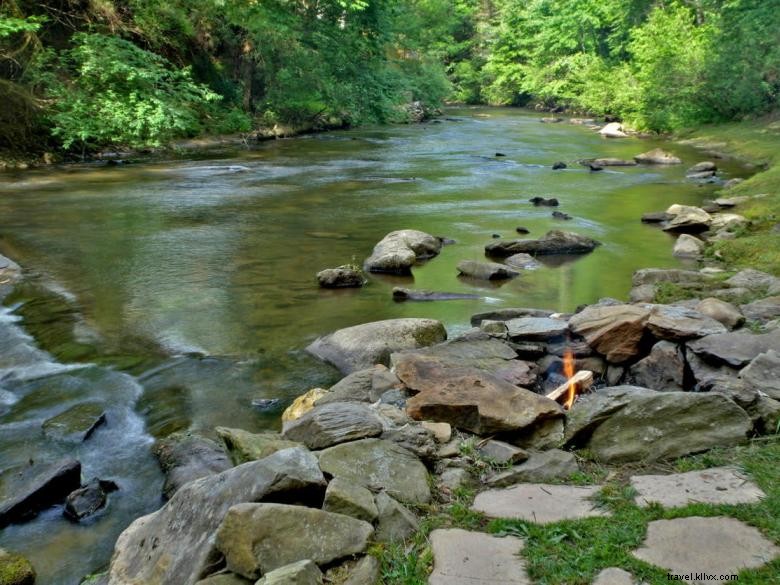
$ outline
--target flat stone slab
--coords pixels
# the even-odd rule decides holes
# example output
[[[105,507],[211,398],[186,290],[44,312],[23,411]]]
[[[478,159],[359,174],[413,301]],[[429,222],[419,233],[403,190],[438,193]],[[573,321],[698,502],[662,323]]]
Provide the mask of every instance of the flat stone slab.
[[[429,585],[531,585],[532,582],[526,574],[524,562],[519,554],[524,545],[524,541],[515,537],[498,537],[483,533],[466,531],[459,529],[436,529],[430,535],[434,559],[434,569],[428,580]]]
[[[518,519],[543,524],[573,519],[579,519],[597,516],[609,516],[608,512],[595,508],[591,498],[601,490],[603,486],[574,486],[543,484],[522,484],[506,489],[487,490],[477,495],[472,509],[494,518]]]
[[[756,503],[766,496],[761,489],[746,477],[733,468],[712,468],[704,470],[668,475],[652,475],[632,476],[630,480],[633,488],[639,493],[634,500],[640,507],[646,507],[655,502],[665,507],[677,507],[695,503],[718,504],[727,504]]]
[[[689,517],[677,519],[652,521],[648,526],[647,536],[643,546],[632,553],[638,559],[663,568],[693,584],[714,583],[719,575],[733,575],[744,569],[761,567],[780,555],[780,549],[767,539],[755,528],[732,518],[724,517]],[[717,577],[708,579],[712,574]]]

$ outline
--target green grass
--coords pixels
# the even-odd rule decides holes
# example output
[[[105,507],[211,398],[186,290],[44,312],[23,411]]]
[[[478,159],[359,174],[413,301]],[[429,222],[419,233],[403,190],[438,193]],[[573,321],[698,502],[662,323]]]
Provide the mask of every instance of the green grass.
[[[377,546],[373,551],[382,561],[382,583],[390,585],[424,585],[434,562],[427,537],[434,528],[454,527],[522,537],[526,543],[522,553],[530,578],[539,585],[588,585],[603,568],[621,566],[649,585],[668,583],[666,571],[637,560],[630,553],[643,542],[648,523],[655,520],[695,516],[730,516],[751,524],[776,543],[780,544],[780,441],[776,436],[755,441],[738,448],[718,450],[655,467],[655,471],[685,471],[723,465],[736,465],[747,471],[768,496],[761,503],[749,505],[716,505],[696,504],[668,510],[657,506],[640,508],[634,504],[628,476],[641,470],[639,466],[610,468],[584,463],[584,470],[569,483],[591,483],[608,479],[597,500],[598,505],[611,512],[611,516],[541,525],[515,520],[489,520],[468,509],[475,493],[461,489],[450,503],[435,503],[428,507],[420,531],[406,543],[389,546]],[[753,585],[780,585],[780,558],[758,570],[740,571],[738,583]]]

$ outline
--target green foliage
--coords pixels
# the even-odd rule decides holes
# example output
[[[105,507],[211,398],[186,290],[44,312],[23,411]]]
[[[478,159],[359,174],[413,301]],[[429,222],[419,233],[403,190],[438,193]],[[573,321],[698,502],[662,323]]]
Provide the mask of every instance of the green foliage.
[[[43,19],[34,17],[24,18],[17,18],[0,14],[0,39],[24,32],[36,32],[40,27]]]

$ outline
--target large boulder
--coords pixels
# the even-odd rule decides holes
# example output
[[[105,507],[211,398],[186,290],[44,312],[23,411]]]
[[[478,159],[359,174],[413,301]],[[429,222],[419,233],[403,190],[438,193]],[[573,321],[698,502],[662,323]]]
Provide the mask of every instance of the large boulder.
[[[110,585],[163,585],[169,583],[192,585],[209,569],[216,553],[215,534],[231,506],[247,502],[256,502],[273,495],[305,494],[313,490],[325,490],[325,481],[314,455],[303,449],[297,448],[280,451],[264,459],[243,464],[214,476],[203,478],[185,485],[159,510],[135,521],[118,537],[109,570]]]
[[[12,523],[24,521],[36,515],[41,511],[49,507],[63,502],[70,493],[81,486],[81,464],[75,459],[64,459],[52,462],[34,463],[6,470],[0,477],[0,529]]]
[[[419,260],[430,258],[439,254],[442,244],[440,239],[423,232],[415,230],[400,230],[389,233],[375,246],[371,256],[364,262],[364,268],[370,272],[405,274],[410,274],[412,266]]]
[[[319,461],[322,471],[331,476],[340,478],[376,491],[384,489],[393,497],[407,503],[416,504],[427,503],[431,497],[426,468],[414,454],[393,442],[379,439],[365,439],[358,441],[340,444],[329,448],[320,453]]]
[[[250,579],[257,579],[263,574],[296,562],[309,559],[318,565],[326,565],[341,558],[364,552],[374,531],[370,523],[347,516],[301,506],[270,503],[245,503],[233,506],[229,509],[216,534],[216,548],[224,554],[227,567],[230,571]]]
[[[505,258],[520,253],[527,253],[533,256],[548,255],[564,255],[583,254],[591,252],[602,243],[591,238],[573,233],[557,230],[550,230],[543,238],[535,239],[499,240],[486,245],[485,250],[487,256]]]
[[[388,364],[391,353],[407,349],[414,349],[428,346],[445,341],[447,337],[446,329],[440,321],[429,319],[404,318],[373,322],[346,328],[317,339],[307,347],[307,351],[317,357],[335,366],[345,374],[370,367],[376,364]]]
[[[735,368],[740,368],[745,366],[760,354],[780,347],[780,330],[775,330],[762,334],[755,334],[745,331],[739,331],[719,334],[709,335],[688,344],[688,349],[705,360],[715,365],[723,364]]]
[[[639,387],[619,386],[591,393],[580,398],[569,412],[566,431],[568,443],[586,447],[601,461],[615,463],[672,459],[718,447],[729,447],[745,442],[753,424],[747,413],[726,396],[711,393],[661,392]]]
[[[592,305],[572,317],[569,321],[569,327],[571,331],[583,337],[592,348],[606,357],[609,362],[620,363],[633,359],[640,354],[642,340],[651,312],[650,308],[633,305],[620,305],[606,306]]]
[[[683,163],[681,159],[659,148],[657,148],[635,156],[634,159],[637,163],[646,164],[658,164],[662,165],[671,164],[678,164]]]
[[[167,500],[180,488],[191,481],[219,473],[228,469],[232,466],[225,452],[216,442],[196,434],[188,433],[176,433],[155,443],[153,451],[166,477],[163,487],[163,495]]]
[[[283,436],[286,440],[299,441],[311,449],[323,449],[339,443],[377,436],[381,434],[383,430],[382,421],[368,405],[356,403],[342,402],[335,402],[318,406],[298,419],[285,425]]]
[[[477,261],[465,260],[458,263],[457,268],[458,272],[463,276],[483,280],[505,280],[517,277],[520,273],[506,265],[490,262],[483,262]]]

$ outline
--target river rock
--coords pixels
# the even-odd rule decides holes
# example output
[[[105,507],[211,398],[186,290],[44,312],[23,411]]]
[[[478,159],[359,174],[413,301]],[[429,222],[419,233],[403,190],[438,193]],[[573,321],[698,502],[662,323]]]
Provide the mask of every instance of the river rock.
[[[321,469],[330,476],[338,477],[376,491],[384,489],[393,497],[403,502],[413,504],[427,503],[430,499],[427,470],[420,460],[411,452],[390,441],[378,439],[365,439],[331,447],[321,452],[319,460]]]
[[[318,566],[310,560],[303,560],[289,564],[269,572],[260,579],[255,585],[322,585],[323,581],[323,575]]]
[[[445,341],[447,334],[443,324],[437,320],[405,318],[380,321],[345,328],[320,338],[307,347],[307,351],[322,360],[330,363],[346,374],[381,363],[387,365],[391,354],[406,349],[414,349],[428,346]]]
[[[272,432],[253,433],[240,429],[235,429],[224,427],[218,427],[214,430],[222,442],[234,465],[238,465],[251,461],[262,459],[278,451],[303,446],[300,442],[284,439],[280,434]]]
[[[714,173],[717,169],[717,165],[713,162],[709,161],[704,161],[694,165],[687,170],[687,174],[693,174],[697,173],[710,172]]]
[[[599,132],[600,135],[606,138],[623,138],[628,136],[623,130],[622,124],[618,122],[612,122],[605,125]]]
[[[745,366],[760,354],[776,348],[780,347],[780,330],[776,330],[761,334],[754,334],[744,331],[739,331],[707,336],[688,344],[688,349],[714,365],[724,364],[734,368],[740,368]]]
[[[562,412],[559,405],[553,401],[479,370],[472,368],[443,368],[419,362],[410,364],[402,371],[397,370],[399,377],[411,388],[419,392],[407,402],[407,411],[413,419],[447,422],[454,427],[482,435],[498,432],[526,430],[546,419],[559,417]]]
[[[370,272],[378,272],[402,274],[410,274],[412,266],[419,260],[431,258],[439,254],[442,246],[441,240],[429,234],[415,230],[400,230],[389,233],[376,245],[370,257],[365,261],[364,268]]]
[[[592,161],[593,164],[604,167],[617,166],[621,167],[624,166],[635,166],[638,164],[636,161],[616,158],[597,158]]]
[[[320,287],[325,288],[357,288],[361,287],[367,282],[361,271],[347,265],[336,268],[326,269],[317,273],[317,279]]]
[[[744,269],[725,281],[731,287],[762,291],[774,284],[778,280],[773,275],[753,269]]]
[[[548,317],[553,314],[553,311],[531,308],[509,308],[505,309],[500,309],[476,314],[471,317],[470,321],[472,326],[479,326],[484,320],[497,321],[506,321],[517,318],[524,317]]]
[[[680,341],[716,334],[728,332],[724,325],[712,318],[693,310],[681,306],[665,305],[657,305],[653,307],[646,326],[654,336],[661,340]]]
[[[208,476],[215,475],[230,468],[231,462],[225,452],[216,442],[196,434],[188,433],[176,433],[156,442],[153,448],[153,452],[159,463],[166,477],[163,487],[163,494],[166,499],[172,497],[175,492],[188,482]]]
[[[93,514],[105,506],[107,501],[107,495],[119,489],[116,483],[112,481],[93,479],[84,486],[69,494],[66,500],[64,511],[64,516],[77,522]]]
[[[428,375],[428,371],[435,371],[452,368],[476,368],[516,385],[531,386],[536,382],[538,369],[534,363],[517,359],[517,352],[508,344],[481,331],[463,335],[441,344],[418,350],[401,352],[391,355],[391,362],[399,378],[408,386],[415,387],[419,385],[419,378]]]
[[[403,541],[419,530],[419,522],[416,516],[407,508],[383,491],[376,494],[376,506],[378,513],[375,536],[375,541],[386,543]]]
[[[415,290],[402,287],[394,287],[392,291],[392,296],[395,301],[415,301],[426,302],[435,301],[458,300],[481,299],[479,295],[460,293],[456,293],[440,292],[424,290]]]
[[[690,258],[695,259],[701,257],[705,244],[703,241],[693,236],[686,234],[681,234],[678,238],[673,249],[673,255],[682,258]]]
[[[740,308],[745,317],[750,320],[764,323],[780,317],[780,296],[775,296],[758,300],[751,303],[741,305]]]
[[[484,262],[464,260],[458,263],[457,268],[461,276],[485,280],[504,280],[514,278],[518,276],[518,272],[505,265],[491,262]]]
[[[702,300],[696,305],[695,310],[702,314],[706,315],[721,323],[730,330],[739,327],[745,322],[744,316],[733,304],[711,297]]]
[[[532,451],[528,460],[507,470],[499,471],[488,478],[486,482],[490,487],[505,487],[522,483],[541,483],[558,480],[565,480],[580,470],[574,454],[560,449],[553,449],[545,451]]]
[[[42,426],[46,436],[52,439],[73,443],[79,443],[88,439],[98,426],[105,423],[105,404],[98,402],[86,402],[74,406],[55,416],[45,421]]]
[[[557,198],[545,198],[537,196],[530,199],[529,198],[529,202],[536,206],[557,207],[560,203]]]
[[[508,265],[514,268],[525,270],[533,270],[541,267],[541,264],[534,259],[531,255],[523,253],[519,253],[508,257],[503,261]]]
[[[20,522],[30,519],[46,508],[63,502],[68,495],[81,486],[81,464],[75,459],[64,459],[53,462],[34,463],[5,470],[0,477],[0,529],[12,523]]]
[[[635,156],[634,159],[637,163],[648,164],[657,164],[661,165],[672,164],[678,164],[683,163],[681,159],[659,148],[657,148]]]
[[[669,341],[661,341],[654,345],[649,355],[630,367],[630,373],[637,385],[660,391],[684,391],[684,374],[686,364],[684,354],[679,346]]]
[[[353,372],[332,386],[327,393],[316,401],[316,407],[333,402],[375,402],[386,392],[402,385],[396,376],[385,366],[380,364],[373,367]]]
[[[489,244],[485,247],[485,251],[488,256],[499,257],[508,257],[520,253],[527,253],[535,256],[544,255],[564,255],[583,254],[591,252],[602,243],[591,238],[573,233],[556,230],[551,230],[543,238],[536,239],[500,240]]]
[[[296,420],[312,409],[322,399],[329,394],[328,390],[321,388],[313,388],[305,393],[295,398],[293,402],[283,411],[281,418],[283,423],[287,423]]]
[[[325,565],[342,558],[363,552],[374,532],[369,523],[347,516],[299,506],[269,503],[245,503],[231,506],[217,530],[215,542],[216,548],[224,554],[228,570],[250,579],[256,579],[261,575],[295,562],[308,559],[319,565]]]
[[[326,491],[322,510],[333,513],[341,514],[369,522],[373,522],[377,518],[378,513],[373,494],[369,490],[362,486],[339,477],[335,477],[331,480]]]
[[[317,450],[329,447],[336,444],[380,435],[383,429],[382,422],[370,407],[363,404],[344,402],[335,402],[316,407],[298,419],[287,424],[283,432],[283,437],[288,440],[301,442],[311,449]]]
[[[699,233],[708,230],[712,222],[712,216],[701,208],[689,206],[673,205],[666,212],[674,217],[664,225],[663,231],[687,233]]]
[[[301,448],[283,450],[261,460],[247,463],[213,476],[200,479],[185,485],[158,511],[135,520],[118,538],[109,570],[110,582],[119,584],[136,583],[178,583],[184,585],[193,585],[212,561],[216,552],[214,544],[216,532],[231,507],[244,502],[253,502],[272,495],[286,495],[324,489],[325,481],[313,454]]]
[[[745,442],[753,425],[747,413],[725,396],[710,393],[660,392],[640,387],[620,386],[589,393],[580,398],[569,412],[566,431],[569,444],[582,442],[600,460],[606,463],[617,463],[671,459],[707,450],[716,447],[729,447]]]
[[[641,344],[646,325],[650,317],[650,310],[645,307],[630,305],[604,306],[592,305],[572,317],[569,322],[569,327],[571,331],[583,337],[593,349],[605,356],[610,363],[622,363],[638,356],[641,351]]]
[[[775,400],[780,400],[780,356],[777,349],[772,349],[755,357],[739,374],[740,378],[749,386],[766,394],[771,398]]]
[[[5,585],[34,585],[36,578],[36,574],[34,569],[30,562],[24,557],[0,548],[0,584]]]

